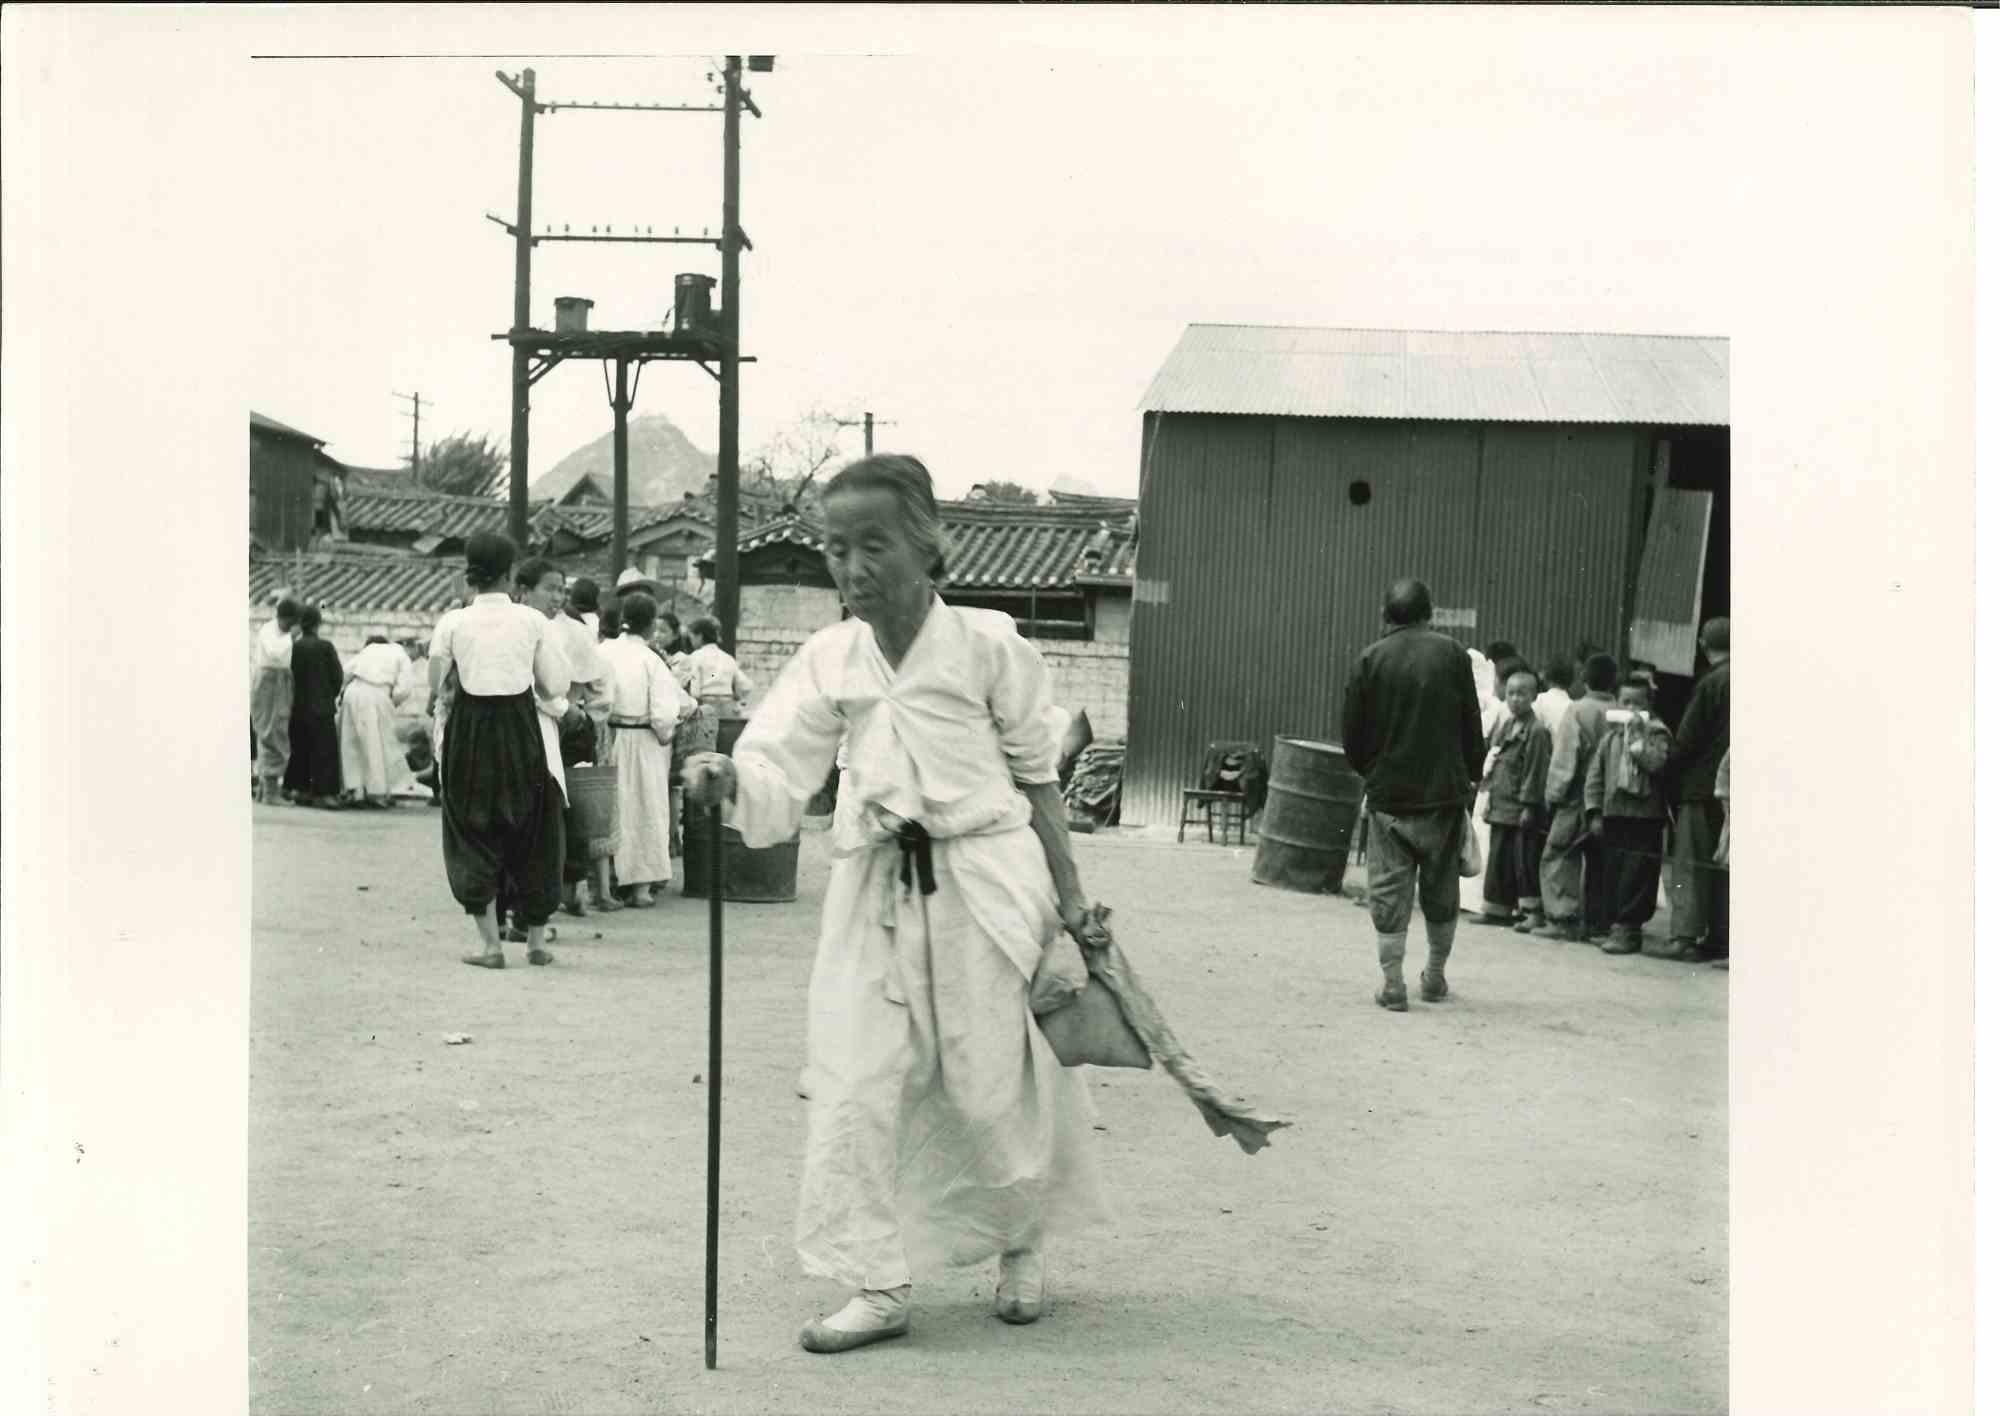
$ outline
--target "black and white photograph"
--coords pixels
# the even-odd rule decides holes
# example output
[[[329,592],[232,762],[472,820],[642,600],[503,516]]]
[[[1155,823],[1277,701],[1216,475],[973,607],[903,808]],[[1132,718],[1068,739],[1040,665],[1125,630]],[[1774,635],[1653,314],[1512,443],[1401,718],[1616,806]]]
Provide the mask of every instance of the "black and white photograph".
[[[142,1088],[101,985],[191,1006],[230,1075],[172,1107],[219,1134],[225,1242],[214,1409],[291,1416],[356,1413],[1559,1412],[1971,1409],[1971,872],[1971,579],[1971,27],[1965,14],[1586,7],[581,7],[495,6],[168,11],[214,86],[154,136],[200,168],[226,258],[171,280],[176,319],[70,325],[73,340],[147,343],[166,383],[218,404],[196,474],[120,465],[140,560],[87,539],[88,475],[43,425],[9,436],[7,568],[64,467],[64,603],[101,660],[63,687],[76,761],[141,752],[108,800],[149,799],[152,863],[83,910],[110,943],[23,978],[21,829],[64,780],[10,718],[8,1022],[77,1096]],[[178,1226],[70,1196],[94,1160],[71,1092],[45,1090],[24,1264],[157,1245]],[[173,1359],[84,1338],[22,1364],[37,1411],[132,1410]],[[23,256],[19,187],[7,229],[15,320],[50,348],[61,286]],[[1732,630],[1746,634],[1746,718],[1747,854],[1732,861]],[[88,75],[82,37],[126,11],[29,7],[38,40]],[[92,706],[137,682],[199,727],[116,730]],[[71,805],[31,853],[126,839],[112,808]],[[58,602],[7,581],[7,708],[23,714],[16,617]],[[1799,1111],[1774,1089],[1870,1072],[1877,1091]],[[59,992],[98,1021],[73,1043],[19,1019]],[[1888,1371],[1840,1391],[1838,1345],[1868,1330]],[[57,192],[60,145],[42,132],[8,164]],[[1830,1370],[1791,1384],[1757,1365],[1818,1348]],[[127,195],[134,234],[173,175],[155,167]],[[1881,139],[1840,101],[1864,77],[1881,97]],[[54,1292],[23,1278],[16,1309],[52,1333]],[[1959,761],[1944,818],[1917,804],[1945,761]],[[1798,244],[1844,223],[1859,264]],[[1916,1188],[1876,1214],[1878,1171]],[[44,629],[25,662],[60,680]]]

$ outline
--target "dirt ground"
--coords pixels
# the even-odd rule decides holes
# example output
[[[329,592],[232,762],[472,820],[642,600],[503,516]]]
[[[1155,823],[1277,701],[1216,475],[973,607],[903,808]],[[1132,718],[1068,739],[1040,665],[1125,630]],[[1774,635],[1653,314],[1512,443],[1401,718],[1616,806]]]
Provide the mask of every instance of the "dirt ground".
[[[554,967],[482,972],[457,963],[472,935],[443,883],[437,811],[412,803],[378,814],[256,807],[249,1239],[254,1413],[972,1412],[1694,1412],[1723,1410],[1727,1396],[1726,973],[1462,926],[1448,1003],[1390,1016],[1370,1002],[1377,975],[1367,914],[1341,898],[1287,894],[1250,883],[1251,851],[1128,831],[1077,838],[1086,888],[1115,909],[1119,939],[1195,1055],[1225,1083],[1296,1119],[1254,1158],[1213,1136],[1163,1072],[1091,1072],[1102,1164],[1120,1217],[1089,1241],[1050,1254],[1048,1310],[1039,1325],[1012,1329],[990,1316],[990,1271],[918,1275],[911,1337],[834,1358],[803,1353],[796,1329],[843,1295],[799,1274],[789,1238],[805,1107],[792,1090],[803,1055],[803,995],[827,864],[825,835],[805,837],[797,904],[728,907],[719,1371],[702,1367],[707,904],[676,895],[654,911],[560,920]]]

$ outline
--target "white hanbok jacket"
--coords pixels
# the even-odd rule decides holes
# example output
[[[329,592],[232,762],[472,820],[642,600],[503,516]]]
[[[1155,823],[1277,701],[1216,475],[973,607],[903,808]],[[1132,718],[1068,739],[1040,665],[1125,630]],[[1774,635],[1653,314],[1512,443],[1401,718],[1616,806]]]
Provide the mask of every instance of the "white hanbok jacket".
[[[1059,925],[1053,880],[1018,783],[1054,783],[1057,756],[1046,664],[1004,613],[944,606],[937,598],[901,666],[891,668],[867,623],[853,619],[818,631],[783,670],[736,743],[737,800],[724,817],[753,848],[788,840],[844,742],[845,773],[832,831],[834,856],[809,994],[808,1061],[812,1096],[797,1222],[797,1247],[807,1271],[860,1287],[895,1288],[919,1265],[971,1263],[1101,1219],[1086,1093],[1057,1060],[1028,1008],[1028,982]],[[928,896],[899,879],[904,857],[894,835],[903,822],[918,822],[931,837],[937,892]]]

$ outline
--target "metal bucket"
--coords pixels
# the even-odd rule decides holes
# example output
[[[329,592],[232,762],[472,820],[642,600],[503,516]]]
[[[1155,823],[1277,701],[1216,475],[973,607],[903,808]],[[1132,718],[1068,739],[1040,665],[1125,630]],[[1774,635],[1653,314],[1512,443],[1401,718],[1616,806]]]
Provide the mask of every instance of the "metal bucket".
[[[1349,766],[1342,748],[1324,742],[1279,738],[1274,743],[1269,789],[1251,875],[1254,882],[1307,893],[1339,893],[1348,859],[1350,842],[1364,793],[1363,779]]]
[[[564,769],[569,798],[569,831],[588,840],[590,859],[610,858],[619,844],[617,770],[613,765],[572,766]]]
[[[726,826],[722,830],[723,899],[741,902],[789,902],[797,899],[798,835],[769,848],[751,849],[744,844],[740,833]],[[684,798],[682,847],[683,897],[707,899],[711,872],[708,813]],[[719,716],[717,752],[730,753],[748,720],[744,714],[725,712]]]

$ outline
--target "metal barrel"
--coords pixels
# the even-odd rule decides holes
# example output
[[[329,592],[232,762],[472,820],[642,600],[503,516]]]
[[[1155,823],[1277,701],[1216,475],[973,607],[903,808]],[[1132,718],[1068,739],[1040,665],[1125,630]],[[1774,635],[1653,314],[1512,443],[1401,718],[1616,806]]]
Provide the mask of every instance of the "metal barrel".
[[[1269,787],[1252,870],[1253,882],[1308,893],[1339,893],[1348,859],[1349,847],[1364,793],[1363,779],[1349,766],[1343,750],[1334,744],[1280,737],[1274,742]]]
[[[769,848],[751,849],[744,844],[740,833],[726,826],[722,830],[723,899],[738,902],[789,902],[797,899],[798,836]],[[689,898],[708,898],[711,869],[706,812],[684,797],[683,805],[682,860],[683,896]],[[717,751],[729,754],[748,720],[740,713],[723,712],[719,717]]]

